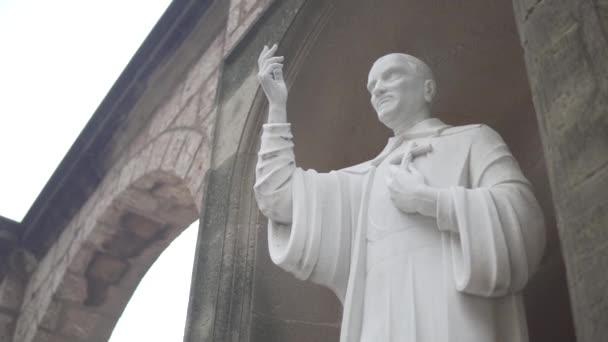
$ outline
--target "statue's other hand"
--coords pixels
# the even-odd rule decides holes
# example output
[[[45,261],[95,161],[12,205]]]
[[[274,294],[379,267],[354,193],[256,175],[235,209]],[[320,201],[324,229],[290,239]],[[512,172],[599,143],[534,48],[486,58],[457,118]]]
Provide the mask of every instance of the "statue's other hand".
[[[268,100],[271,105],[278,105],[282,106],[286,105],[287,97],[287,88],[283,76],[282,70],[284,57],[282,56],[274,56],[274,55],[278,47],[275,43],[271,48],[265,46],[258,59],[258,79],[265,93]]]
[[[424,177],[412,164],[408,164],[407,167],[401,167],[394,165],[390,165],[386,182],[391,199],[396,207],[402,211],[411,214],[418,213],[427,216],[436,216],[436,211],[437,191],[426,184]]]

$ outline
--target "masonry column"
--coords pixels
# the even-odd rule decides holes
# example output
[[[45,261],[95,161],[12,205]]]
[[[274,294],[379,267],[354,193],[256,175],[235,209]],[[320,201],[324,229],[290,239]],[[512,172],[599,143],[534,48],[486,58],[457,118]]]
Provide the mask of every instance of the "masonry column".
[[[608,244],[608,15],[608,0],[514,0],[515,13],[526,62],[552,189],[560,237],[566,266],[578,342],[608,341]]]

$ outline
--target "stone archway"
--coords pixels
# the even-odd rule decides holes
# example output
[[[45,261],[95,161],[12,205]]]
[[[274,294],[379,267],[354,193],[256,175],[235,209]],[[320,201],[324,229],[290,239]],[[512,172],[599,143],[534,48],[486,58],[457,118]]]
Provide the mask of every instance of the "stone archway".
[[[88,234],[84,226],[76,233],[80,238],[73,239],[64,257],[67,264],[63,274],[57,275],[57,270],[50,282],[57,282],[56,290],[47,292],[41,289],[29,300],[40,304],[44,299],[39,297],[47,296],[48,306],[46,310],[41,307],[35,308],[43,313],[33,341],[106,341],[111,334],[114,326],[142,277],[162,252],[182,231],[198,218],[199,212],[190,190],[183,180],[170,172],[156,171],[140,177],[117,195],[99,217],[95,219]],[[22,337],[19,324],[14,338]],[[46,283],[51,288],[54,284]]]
[[[140,280],[158,256],[181,231],[199,218],[203,199],[205,175],[209,167],[211,131],[215,114],[214,106],[218,75],[215,71],[219,62],[223,41],[221,36],[199,57],[161,105],[154,110],[152,117],[130,141],[122,141],[123,151],[116,147],[116,158],[99,186],[61,233],[44,257],[28,281],[13,336],[14,342],[47,341],[105,341],[110,335],[117,320]]]
[[[71,217],[59,221],[66,225],[57,227],[57,237],[51,242],[28,281],[16,313],[16,321],[12,336],[13,342],[50,341],[105,341],[109,337],[118,318],[143,275],[158,256],[177,235],[199,217],[204,202],[205,182],[210,162],[212,134],[215,122],[217,85],[224,42],[224,36],[214,31],[202,36],[197,32],[174,52],[173,58],[155,66],[154,76],[129,112],[121,113],[120,122],[111,122],[112,134],[95,138],[104,140],[103,148],[89,149],[86,153],[102,155],[103,165],[85,165],[96,171],[99,181]],[[88,159],[83,156],[80,163],[84,164]],[[68,196],[71,190],[63,189]],[[75,184],[84,187],[90,184]]]

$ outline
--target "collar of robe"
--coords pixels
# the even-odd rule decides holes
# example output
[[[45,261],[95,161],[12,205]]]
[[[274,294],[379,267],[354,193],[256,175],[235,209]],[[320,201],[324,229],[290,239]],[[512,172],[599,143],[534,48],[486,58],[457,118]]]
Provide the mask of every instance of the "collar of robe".
[[[373,166],[378,166],[389,154],[404,143],[404,142],[416,139],[438,136],[446,129],[452,126],[450,126],[445,124],[440,120],[436,118],[429,118],[418,123],[401,134],[400,135],[389,138],[387,145],[384,149],[372,162]]]

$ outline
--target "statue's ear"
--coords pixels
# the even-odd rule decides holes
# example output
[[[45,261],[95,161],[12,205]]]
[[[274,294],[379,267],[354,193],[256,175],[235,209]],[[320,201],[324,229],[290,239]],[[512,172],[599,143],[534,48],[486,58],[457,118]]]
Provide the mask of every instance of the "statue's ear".
[[[434,80],[430,79],[429,79],[424,82],[424,97],[427,103],[431,103],[436,93],[436,84]]]

